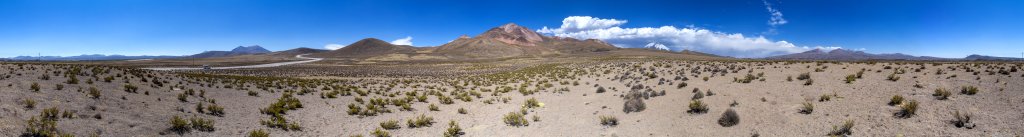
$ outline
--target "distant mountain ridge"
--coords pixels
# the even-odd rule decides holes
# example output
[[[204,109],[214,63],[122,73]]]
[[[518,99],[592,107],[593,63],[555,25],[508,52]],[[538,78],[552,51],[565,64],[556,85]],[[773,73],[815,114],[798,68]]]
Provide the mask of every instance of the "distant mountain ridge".
[[[986,55],[984,55],[973,54],[964,58],[964,60],[986,61],[1011,61],[1018,60],[1016,61],[1024,60],[1024,58],[1006,57],[984,56]]]
[[[20,56],[8,58],[0,58],[0,60],[30,61],[34,60],[47,61],[89,61],[112,60],[128,60],[151,59],[164,59],[187,58],[205,58],[228,57],[242,55],[264,55],[286,57],[293,57],[297,55],[316,53],[326,52],[330,50],[319,49],[315,49],[303,47],[288,50],[273,52],[265,49],[259,46],[253,45],[255,46],[239,46],[229,51],[208,51],[197,54],[185,56],[160,55],[158,56],[146,55],[136,56],[114,55],[92,54],[86,54],[75,56]]]
[[[1023,58],[1001,57],[987,56],[974,54],[963,58],[945,58],[925,56],[916,56],[899,53],[876,54],[866,53],[862,51],[857,51],[842,49],[835,49],[827,52],[821,49],[813,49],[805,52],[776,56],[766,57],[763,59],[784,60],[830,60],[847,61],[870,60],[910,60],[933,61],[999,61],[1024,60]]]
[[[799,60],[838,60],[842,61],[863,60],[952,60],[947,58],[930,57],[926,56],[916,56],[908,55],[900,53],[882,54],[876,54],[866,53],[862,51],[857,51],[842,49],[838,49],[832,50],[827,52],[821,49],[815,49],[813,50],[805,51],[805,52],[783,55],[767,57],[765,59]]]
[[[230,51],[208,51],[197,54],[192,55],[186,57],[195,58],[205,58],[220,57],[224,57],[242,55],[260,54],[265,53],[270,53],[271,51],[264,49],[264,48],[257,45],[254,45],[250,46],[239,46],[235,48]]]
[[[139,56],[112,55],[95,54],[82,54],[84,55],[72,56],[19,56],[5,59],[12,60],[31,60],[54,61],[69,61],[92,60],[126,60],[147,59],[154,59],[173,58],[182,57],[180,56],[166,56],[168,55],[160,56],[151,56],[147,55]]]

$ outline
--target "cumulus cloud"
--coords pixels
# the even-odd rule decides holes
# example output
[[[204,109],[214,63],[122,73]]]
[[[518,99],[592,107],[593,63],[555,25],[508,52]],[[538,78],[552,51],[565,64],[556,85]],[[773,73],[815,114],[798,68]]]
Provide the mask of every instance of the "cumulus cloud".
[[[628,22],[626,20],[606,19],[595,18],[588,16],[571,16],[564,19],[560,28],[550,29],[545,26],[537,32],[544,33],[558,33],[575,32],[606,28],[615,27]]]
[[[408,37],[397,39],[395,40],[390,42],[391,44],[398,45],[407,45],[412,46],[413,44],[411,40],[414,39],[410,36],[406,36]]]
[[[622,28],[618,26],[625,23],[625,20],[605,19],[586,17],[575,16],[564,19],[561,26],[570,28],[542,29],[537,31],[541,33],[562,37],[570,37],[580,39],[600,39],[619,47],[636,48],[641,48],[651,43],[658,43],[663,45],[674,51],[687,50],[691,50],[721,55],[737,57],[762,57],[800,52],[812,49],[812,47],[802,46],[795,45],[786,41],[778,41],[770,40],[762,36],[748,36],[738,33],[731,33],[719,32],[706,29],[693,27],[679,28],[672,26],[627,28]],[[601,24],[614,24],[612,25],[592,25],[592,22],[608,22],[613,21],[615,23],[598,23]],[[580,20],[582,19],[590,19],[590,21]]]
[[[334,50],[340,49],[345,47],[347,45],[335,44],[331,43],[333,44],[328,44],[324,46],[325,49]]]

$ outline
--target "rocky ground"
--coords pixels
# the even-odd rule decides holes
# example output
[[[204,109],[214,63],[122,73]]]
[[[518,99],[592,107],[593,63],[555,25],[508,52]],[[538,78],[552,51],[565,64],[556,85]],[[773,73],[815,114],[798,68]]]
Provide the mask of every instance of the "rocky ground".
[[[289,74],[285,77],[266,77],[282,71],[263,71],[259,69],[240,71],[154,71],[131,68],[79,65],[0,63],[0,135],[5,136],[34,135],[116,136],[243,136],[266,134],[273,136],[441,136],[806,136],[1019,136],[1024,134],[1024,76],[1019,63],[940,62],[837,62],[687,61],[655,59],[600,59],[550,64],[468,66],[458,67],[426,67],[470,71],[482,68],[489,70],[477,73],[427,73],[414,77],[416,67],[380,67],[409,72],[409,75],[377,76],[319,75],[315,73]],[[970,115],[970,120],[955,120],[956,112]],[[310,71],[315,65],[292,66]],[[261,73],[243,76],[239,73]],[[903,101],[892,101],[898,95]],[[945,96],[936,92],[949,91]]]

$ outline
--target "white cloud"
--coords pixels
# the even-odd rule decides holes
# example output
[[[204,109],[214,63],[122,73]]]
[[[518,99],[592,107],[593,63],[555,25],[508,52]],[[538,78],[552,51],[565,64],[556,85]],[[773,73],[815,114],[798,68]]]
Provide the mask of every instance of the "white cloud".
[[[767,2],[767,0],[762,0],[762,1],[770,15],[771,16],[768,22],[770,26],[766,32],[762,32],[765,34],[776,34],[777,32],[777,27],[788,23],[788,21],[783,18],[783,16],[782,12],[777,9],[773,7],[771,3]]]
[[[768,24],[774,27],[774,26],[783,25],[788,23],[788,21],[783,18],[783,14],[778,10],[773,7],[771,3],[767,2],[767,0],[762,0],[762,1],[766,7],[771,16],[771,17],[768,23],[770,23]]]
[[[398,45],[407,45],[412,46],[413,44],[411,40],[414,39],[410,36],[406,36],[408,37],[397,39],[395,40],[390,42],[391,44]]]
[[[825,51],[829,51],[839,49],[841,49],[841,47],[833,46],[824,47],[822,46],[815,46],[817,47],[813,47],[813,49],[821,49]],[[862,47],[861,49],[863,49]]]
[[[346,45],[335,44],[331,43],[333,44],[328,44],[323,47],[330,50],[335,50],[340,49],[345,47]]]
[[[552,29],[547,28],[546,26],[537,31],[543,33],[562,33],[575,32],[614,27],[627,23],[627,20],[605,19],[596,18],[588,16],[571,16],[564,19],[560,28]]]
[[[687,50],[691,50],[721,55],[737,57],[762,57],[800,52],[812,49],[806,46],[800,47],[786,41],[776,41],[770,40],[761,36],[749,37],[739,33],[729,33],[719,32],[701,28],[688,27],[686,28],[677,28],[673,26],[629,28],[617,27],[626,21],[622,21],[608,25],[599,25],[602,27],[582,27],[588,29],[568,28],[546,29],[537,30],[538,32],[562,37],[570,37],[580,39],[600,39],[619,47],[636,48],[640,48],[655,42],[664,45],[674,51]],[[574,16],[565,19],[561,26],[565,27],[582,26],[590,26],[586,24],[573,24],[575,23],[598,22],[613,20],[618,21],[613,19],[603,19],[587,17],[580,17]],[[590,19],[593,21],[582,21],[579,19]]]

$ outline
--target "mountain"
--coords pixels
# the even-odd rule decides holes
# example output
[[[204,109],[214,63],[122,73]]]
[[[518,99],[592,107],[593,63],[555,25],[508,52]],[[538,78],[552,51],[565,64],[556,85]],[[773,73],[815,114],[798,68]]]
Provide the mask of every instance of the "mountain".
[[[1024,58],[1005,57],[986,56],[984,55],[973,54],[964,58],[964,60],[979,61],[1012,61],[1016,60],[1017,61],[1024,60]]]
[[[87,55],[83,54],[78,56],[68,56],[64,57],[60,56],[40,56],[42,57],[34,56],[19,56],[5,59],[10,60],[31,60],[54,61],[69,61],[90,60],[125,60],[148,59],[153,59],[172,58],[181,57],[179,56],[150,56],[146,55],[142,56],[135,56],[115,55],[111,55],[95,54]]]
[[[241,46],[237,47],[230,51],[231,52],[233,53],[250,54],[268,53],[272,52],[268,50],[261,47],[257,45],[252,45],[254,46]]]
[[[259,54],[266,53],[270,53],[271,51],[265,49],[257,45],[252,45],[254,46],[240,46],[235,48],[230,51],[208,51],[193,55],[187,57],[196,58],[203,58],[222,57],[233,56],[242,55]]]
[[[505,57],[528,56],[581,53],[606,51],[618,49],[618,48],[599,40],[587,39],[589,40],[579,40],[572,38],[553,37],[545,36],[526,28],[513,23],[509,23],[501,26],[490,29],[481,34],[474,37],[460,37],[446,44],[437,47],[433,52],[443,54],[449,56],[455,56],[475,58],[500,58]]]
[[[381,55],[399,53],[413,53],[418,50],[414,47],[406,45],[395,45],[382,40],[377,39],[373,38],[366,38],[348,45],[343,48],[331,51],[315,54],[312,56],[317,57],[338,57],[359,58],[363,58]]]
[[[946,58],[929,57],[925,56],[915,56],[898,53],[886,54],[874,54],[866,53],[862,51],[855,51],[843,49],[838,49],[832,50],[827,52],[821,49],[816,49],[812,50],[806,51],[805,52],[783,55],[767,57],[764,59],[792,60],[838,60],[843,61],[866,60],[951,60]]]
[[[480,35],[479,37],[492,39],[503,42],[508,44],[526,46],[536,46],[540,42],[544,42],[544,37],[538,33],[526,28],[513,23],[509,23],[499,27],[493,28]]]

